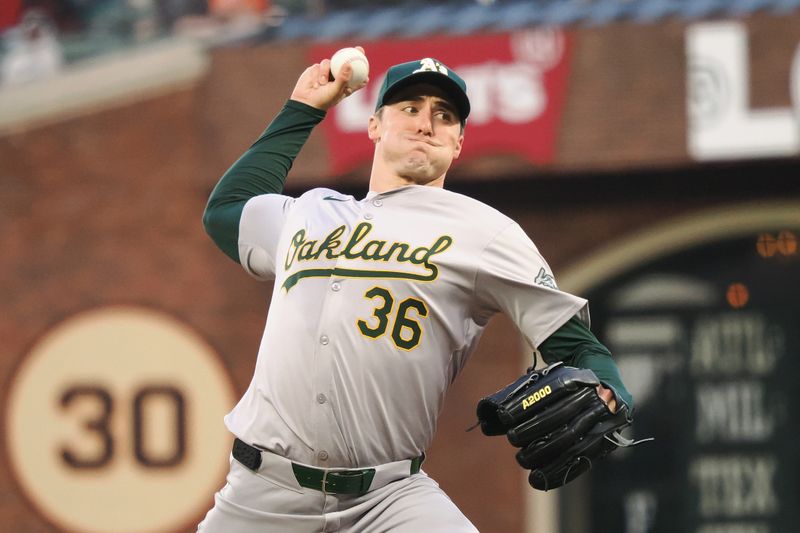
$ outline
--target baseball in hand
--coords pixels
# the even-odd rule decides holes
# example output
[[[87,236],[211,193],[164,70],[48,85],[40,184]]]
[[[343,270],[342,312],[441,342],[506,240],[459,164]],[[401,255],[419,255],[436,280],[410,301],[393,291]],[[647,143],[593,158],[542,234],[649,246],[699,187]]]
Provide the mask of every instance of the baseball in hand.
[[[369,64],[366,56],[356,48],[350,47],[338,50],[331,58],[331,74],[335,79],[339,74],[341,69],[345,64],[350,63],[352,70],[352,75],[347,85],[352,88],[356,87],[363,83],[367,78],[369,73]]]

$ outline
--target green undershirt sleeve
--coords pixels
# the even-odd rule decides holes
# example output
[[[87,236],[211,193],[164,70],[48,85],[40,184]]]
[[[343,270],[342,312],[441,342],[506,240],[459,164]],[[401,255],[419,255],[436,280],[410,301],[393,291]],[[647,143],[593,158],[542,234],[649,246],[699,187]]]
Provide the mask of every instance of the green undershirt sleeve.
[[[610,352],[581,321],[573,317],[539,345],[538,349],[547,363],[561,361],[571,366],[591,369],[605,386],[613,391],[617,400],[622,402],[628,406],[629,413],[631,414],[634,406],[632,396],[623,384],[618,368]]]
[[[222,251],[235,261],[239,263],[238,243],[239,223],[244,205],[249,199],[262,194],[278,194],[282,192],[286,178],[294,160],[315,126],[325,117],[325,112],[302,103],[289,100],[263,133],[255,142],[225,173],[212,191],[203,215],[203,224],[207,233]]]

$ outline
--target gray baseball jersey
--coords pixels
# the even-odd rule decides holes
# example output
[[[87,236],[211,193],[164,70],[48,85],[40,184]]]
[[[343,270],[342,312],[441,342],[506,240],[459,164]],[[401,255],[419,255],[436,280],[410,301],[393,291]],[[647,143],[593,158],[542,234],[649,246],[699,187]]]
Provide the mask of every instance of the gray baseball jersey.
[[[258,279],[276,281],[252,382],[239,403],[225,419],[230,430],[242,440],[302,463],[326,467],[363,467],[419,456],[431,443],[447,389],[471,355],[489,318],[498,311],[508,315],[533,347],[537,345],[578,312],[588,313],[586,301],[557,289],[550,267],[520,227],[509,218],[479,201],[437,187],[410,186],[358,199],[327,189],[314,189],[297,198],[274,194],[253,197],[244,207],[239,226],[239,258],[245,269]]]

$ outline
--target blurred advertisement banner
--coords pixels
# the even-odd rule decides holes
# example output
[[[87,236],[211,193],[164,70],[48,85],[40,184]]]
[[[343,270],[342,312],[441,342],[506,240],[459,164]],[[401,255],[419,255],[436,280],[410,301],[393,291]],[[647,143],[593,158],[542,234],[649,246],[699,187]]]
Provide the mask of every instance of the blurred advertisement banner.
[[[329,172],[336,174],[345,173],[371,160],[373,149],[366,132],[369,117],[373,113],[378,91],[388,68],[394,64],[429,57],[436,58],[457,72],[466,81],[472,109],[468,122],[469,127],[462,159],[488,155],[514,154],[534,164],[552,163],[555,157],[555,142],[564,100],[570,53],[570,37],[560,29],[540,29],[508,34],[498,34],[452,38],[430,38],[415,40],[378,41],[364,44],[370,64],[370,81],[367,88],[347,98],[331,111],[322,125],[330,152]],[[340,43],[311,46],[309,60],[315,62],[331,57],[336,50],[349,44]]]
[[[16,24],[19,20],[21,12],[22,2],[21,0],[3,0],[0,4],[0,32]]]
[[[791,156],[800,153],[800,131],[798,127],[797,102],[795,94],[794,110],[790,107],[753,109],[750,102],[750,86],[759,80],[751,79],[747,26],[737,21],[693,25],[686,30],[687,75],[688,149],[692,157],[698,160],[716,160]],[[794,63],[798,62],[796,52]]]

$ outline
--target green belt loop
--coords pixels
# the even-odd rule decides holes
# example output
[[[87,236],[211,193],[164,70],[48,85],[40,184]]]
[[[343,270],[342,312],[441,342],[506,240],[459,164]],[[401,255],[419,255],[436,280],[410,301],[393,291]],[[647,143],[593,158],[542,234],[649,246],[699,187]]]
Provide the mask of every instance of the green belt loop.
[[[411,460],[410,475],[419,473],[421,466],[425,459],[425,454],[417,457]]]

